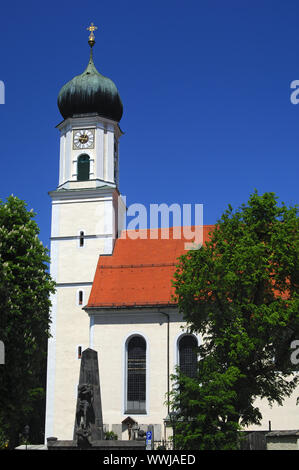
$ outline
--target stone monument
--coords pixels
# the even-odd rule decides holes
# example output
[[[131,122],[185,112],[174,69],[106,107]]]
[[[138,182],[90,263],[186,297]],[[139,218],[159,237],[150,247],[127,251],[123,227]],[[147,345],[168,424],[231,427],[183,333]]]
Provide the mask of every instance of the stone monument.
[[[79,447],[90,447],[94,441],[104,440],[101,398],[99,376],[97,352],[91,349],[86,349],[82,354],[78,391],[76,412],[73,438]]]
[[[55,437],[49,437],[47,440],[47,448],[50,450],[72,450],[76,449],[107,450],[141,450],[145,448],[145,441],[133,440],[124,441],[120,440],[105,440],[103,425],[102,408],[100,386],[98,363],[98,355],[96,351],[89,348],[82,352],[76,409],[73,440],[59,440]]]

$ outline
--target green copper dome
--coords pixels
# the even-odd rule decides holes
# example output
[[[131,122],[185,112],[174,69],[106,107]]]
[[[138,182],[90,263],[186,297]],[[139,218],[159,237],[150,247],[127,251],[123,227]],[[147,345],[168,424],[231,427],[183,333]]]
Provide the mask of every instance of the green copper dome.
[[[75,77],[61,88],[58,97],[58,107],[64,119],[80,114],[95,113],[112,120],[119,122],[123,113],[123,106],[117,89],[113,81],[98,72],[94,64],[91,50],[89,63],[83,73]]]

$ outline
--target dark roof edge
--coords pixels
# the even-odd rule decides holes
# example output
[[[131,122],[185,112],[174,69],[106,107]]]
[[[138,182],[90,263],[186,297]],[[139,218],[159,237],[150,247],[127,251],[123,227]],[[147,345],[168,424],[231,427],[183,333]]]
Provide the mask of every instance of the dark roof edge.
[[[164,302],[166,303],[160,303],[138,304],[120,304],[122,305],[110,304],[94,305],[88,306],[88,305],[82,308],[87,312],[91,312],[97,310],[105,310],[109,311],[114,310],[126,310],[131,309],[162,308],[175,308],[179,305],[176,303],[168,303]]]

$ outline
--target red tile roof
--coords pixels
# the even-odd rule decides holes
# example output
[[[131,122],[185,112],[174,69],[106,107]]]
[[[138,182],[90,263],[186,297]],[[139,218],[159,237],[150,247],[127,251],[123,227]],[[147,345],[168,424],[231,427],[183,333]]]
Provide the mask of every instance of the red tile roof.
[[[100,256],[97,267],[87,307],[121,307],[174,304],[171,297],[174,292],[171,283],[176,267],[178,257],[187,252],[185,248],[186,239],[182,230],[182,239],[173,239],[173,229],[169,229],[169,239],[160,238],[165,235],[165,229],[140,230],[140,238],[132,239],[134,231],[124,231],[121,237],[116,240],[113,254]],[[203,244],[207,241],[209,232],[213,229],[213,225],[204,225],[203,230]]]

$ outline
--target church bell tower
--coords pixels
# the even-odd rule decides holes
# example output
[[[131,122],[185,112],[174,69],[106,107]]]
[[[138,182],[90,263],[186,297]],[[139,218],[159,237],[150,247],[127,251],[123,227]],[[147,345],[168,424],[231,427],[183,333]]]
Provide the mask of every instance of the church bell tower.
[[[57,126],[60,133],[60,152],[59,179],[57,188],[49,193],[52,201],[51,248],[51,263],[50,272],[57,285],[56,293],[52,298],[51,323],[51,337],[48,344],[47,396],[46,415],[46,437],[57,436],[61,439],[71,439],[73,424],[81,351],[89,346],[89,337],[92,326],[89,322],[89,317],[82,309],[87,303],[94,276],[99,255],[112,255],[115,240],[120,226],[119,221],[125,209],[119,193],[119,140],[122,134],[119,124],[123,111],[122,103],[117,89],[113,81],[97,71],[93,60],[94,32],[97,27],[92,24],[89,29],[90,59],[84,72],[65,84],[61,89],[58,96],[58,108],[64,120]]]

